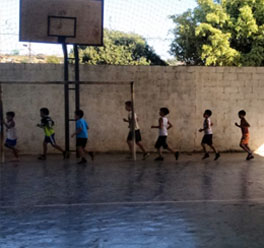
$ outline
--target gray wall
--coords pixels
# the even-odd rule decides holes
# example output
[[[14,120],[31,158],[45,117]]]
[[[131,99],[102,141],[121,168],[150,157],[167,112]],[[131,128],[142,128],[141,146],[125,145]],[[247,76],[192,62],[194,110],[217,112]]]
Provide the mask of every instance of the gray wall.
[[[200,142],[203,135],[196,130],[202,127],[203,119],[203,112],[207,107],[213,111],[212,118],[215,144],[221,151],[240,150],[238,145],[241,134],[239,129],[234,126],[234,122],[238,121],[237,112],[241,109],[247,110],[247,118],[252,127],[250,128],[251,136],[250,145],[254,150],[264,143],[264,68],[205,67],[114,66],[90,66],[84,65],[80,67],[81,80],[115,81],[126,80],[136,80],[136,111],[139,117],[143,141],[148,150],[152,150],[157,136],[157,130],[149,127],[158,122],[159,114],[159,108],[165,106],[170,109],[169,119],[175,126],[170,130],[168,140],[172,147],[185,151],[191,151],[200,150]],[[16,112],[16,119],[19,138],[18,147],[23,153],[40,153],[42,147],[43,131],[35,126],[40,121],[39,109],[44,106],[50,108],[51,116],[56,122],[55,130],[58,144],[64,144],[64,109],[63,86],[15,85],[4,85],[3,89],[4,101],[4,111],[12,110]],[[89,147],[99,151],[127,151],[126,138],[128,130],[127,125],[121,120],[128,115],[124,108],[124,102],[130,98],[129,86],[101,85],[93,85],[91,86],[81,86],[81,107],[85,112],[85,117],[90,125],[89,140]],[[0,64],[0,80],[5,81],[10,80],[43,81],[56,80],[63,80],[63,66],[50,64]],[[74,103],[73,92],[71,95],[71,112],[74,112]],[[70,129],[74,130],[74,122]],[[71,144],[74,146],[74,139]]]

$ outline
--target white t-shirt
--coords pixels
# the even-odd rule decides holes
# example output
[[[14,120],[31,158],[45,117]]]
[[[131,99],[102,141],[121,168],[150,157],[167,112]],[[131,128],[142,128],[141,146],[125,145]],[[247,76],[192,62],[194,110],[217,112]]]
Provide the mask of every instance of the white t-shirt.
[[[18,139],[17,138],[15,124],[14,122],[14,126],[6,129],[7,139],[14,140]],[[7,123],[8,126],[12,124],[12,121],[10,121],[8,122]]]
[[[129,127],[131,131],[132,129],[132,112],[131,110],[128,114]],[[138,124],[137,117],[136,113],[134,113],[135,121],[135,130],[139,130],[139,125]]]
[[[211,126],[211,122],[210,118],[204,120],[204,126],[203,124],[205,131],[204,129],[204,134],[213,134]],[[208,123],[208,128],[206,128],[207,126],[207,121]]]
[[[159,136],[168,136],[168,119],[165,117],[161,117],[162,119],[162,128],[159,129]]]

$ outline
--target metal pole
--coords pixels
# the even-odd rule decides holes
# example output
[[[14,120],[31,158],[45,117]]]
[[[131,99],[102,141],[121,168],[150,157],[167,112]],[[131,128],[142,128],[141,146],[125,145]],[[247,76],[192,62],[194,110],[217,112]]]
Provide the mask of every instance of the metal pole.
[[[135,131],[135,109],[134,105],[135,101],[134,86],[134,82],[132,82],[130,83],[131,87],[131,95],[132,111],[132,156],[134,161],[136,161],[136,148]]]
[[[70,84],[66,83],[64,85],[64,98],[65,116],[65,150],[68,155],[70,150],[70,145],[69,140],[70,142],[69,131],[69,85]],[[64,81],[67,82],[69,81],[68,61],[68,54],[67,49],[67,45],[64,40],[62,43],[62,45],[64,56]]]
[[[1,157],[1,162],[3,163],[5,162],[4,147],[4,126],[3,124],[4,120],[3,107],[3,103],[2,96],[3,98],[2,84],[0,84],[0,116],[1,124],[0,141]]]
[[[76,110],[80,109],[80,87],[79,80],[80,82],[79,71],[79,56],[78,45],[75,44],[74,47],[75,66],[75,108]]]
[[[80,85],[79,80],[80,82],[79,73],[79,54],[78,47],[75,43],[74,45],[74,49],[75,65],[75,110],[79,110],[80,108]],[[78,153],[77,148],[76,146],[76,157],[78,158],[81,156]],[[77,137],[76,135],[76,139],[77,141]]]

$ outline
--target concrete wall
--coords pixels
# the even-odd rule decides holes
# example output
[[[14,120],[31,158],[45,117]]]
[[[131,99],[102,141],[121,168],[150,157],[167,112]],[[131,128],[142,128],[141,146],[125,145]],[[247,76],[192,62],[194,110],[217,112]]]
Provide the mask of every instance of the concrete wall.
[[[241,109],[247,110],[247,118],[252,127],[250,128],[251,136],[250,145],[254,150],[264,143],[264,68],[204,67],[191,67],[107,66],[90,66],[82,65],[81,70],[81,80],[115,81],[126,80],[136,80],[136,111],[139,117],[144,144],[150,150],[154,150],[153,146],[157,137],[157,130],[149,127],[158,122],[159,114],[159,108],[165,106],[170,109],[169,119],[175,126],[170,130],[168,140],[172,147],[185,151],[200,150],[200,142],[203,135],[196,130],[202,127],[203,119],[203,111],[208,108],[213,111],[212,118],[215,144],[221,151],[240,150],[238,146],[241,134],[239,129],[234,126],[234,122],[238,121],[237,112]],[[16,112],[16,119],[19,138],[18,148],[25,153],[40,153],[43,132],[35,126],[40,120],[39,109],[44,106],[49,108],[52,116],[56,123],[55,129],[58,144],[64,144],[64,109],[63,86],[15,85],[5,85],[3,89],[4,101],[4,111],[12,110]],[[81,86],[81,107],[85,112],[85,116],[90,126],[90,147],[99,151],[126,151],[127,124],[121,120],[128,115],[124,108],[124,102],[130,98],[129,86],[101,85],[93,85],[91,86]],[[0,64],[0,80],[21,80],[36,81],[63,80],[63,66],[47,64]],[[74,100],[72,92],[71,100],[72,104],[71,111],[74,112]],[[75,123],[72,123],[72,131]]]

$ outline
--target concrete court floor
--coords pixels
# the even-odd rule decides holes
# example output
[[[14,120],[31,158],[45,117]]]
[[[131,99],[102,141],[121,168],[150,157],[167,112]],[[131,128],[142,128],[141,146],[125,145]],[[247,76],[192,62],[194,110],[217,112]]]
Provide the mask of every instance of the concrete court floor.
[[[181,155],[179,161],[175,161],[171,155],[167,155],[164,162],[153,162],[154,154],[145,161],[134,162],[125,159],[125,155],[98,155],[95,161],[90,163],[85,167],[77,165],[75,159],[64,161],[59,156],[52,156],[46,161],[38,161],[33,157],[22,157],[22,161],[17,164],[9,162],[0,166],[0,248],[80,248],[178,248],[191,248],[202,247],[227,248],[231,247],[246,248],[264,247],[264,158],[258,157],[251,161],[245,161],[245,153],[223,154],[219,161],[213,161],[213,157],[201,162],[201,154],[189,155]]]

